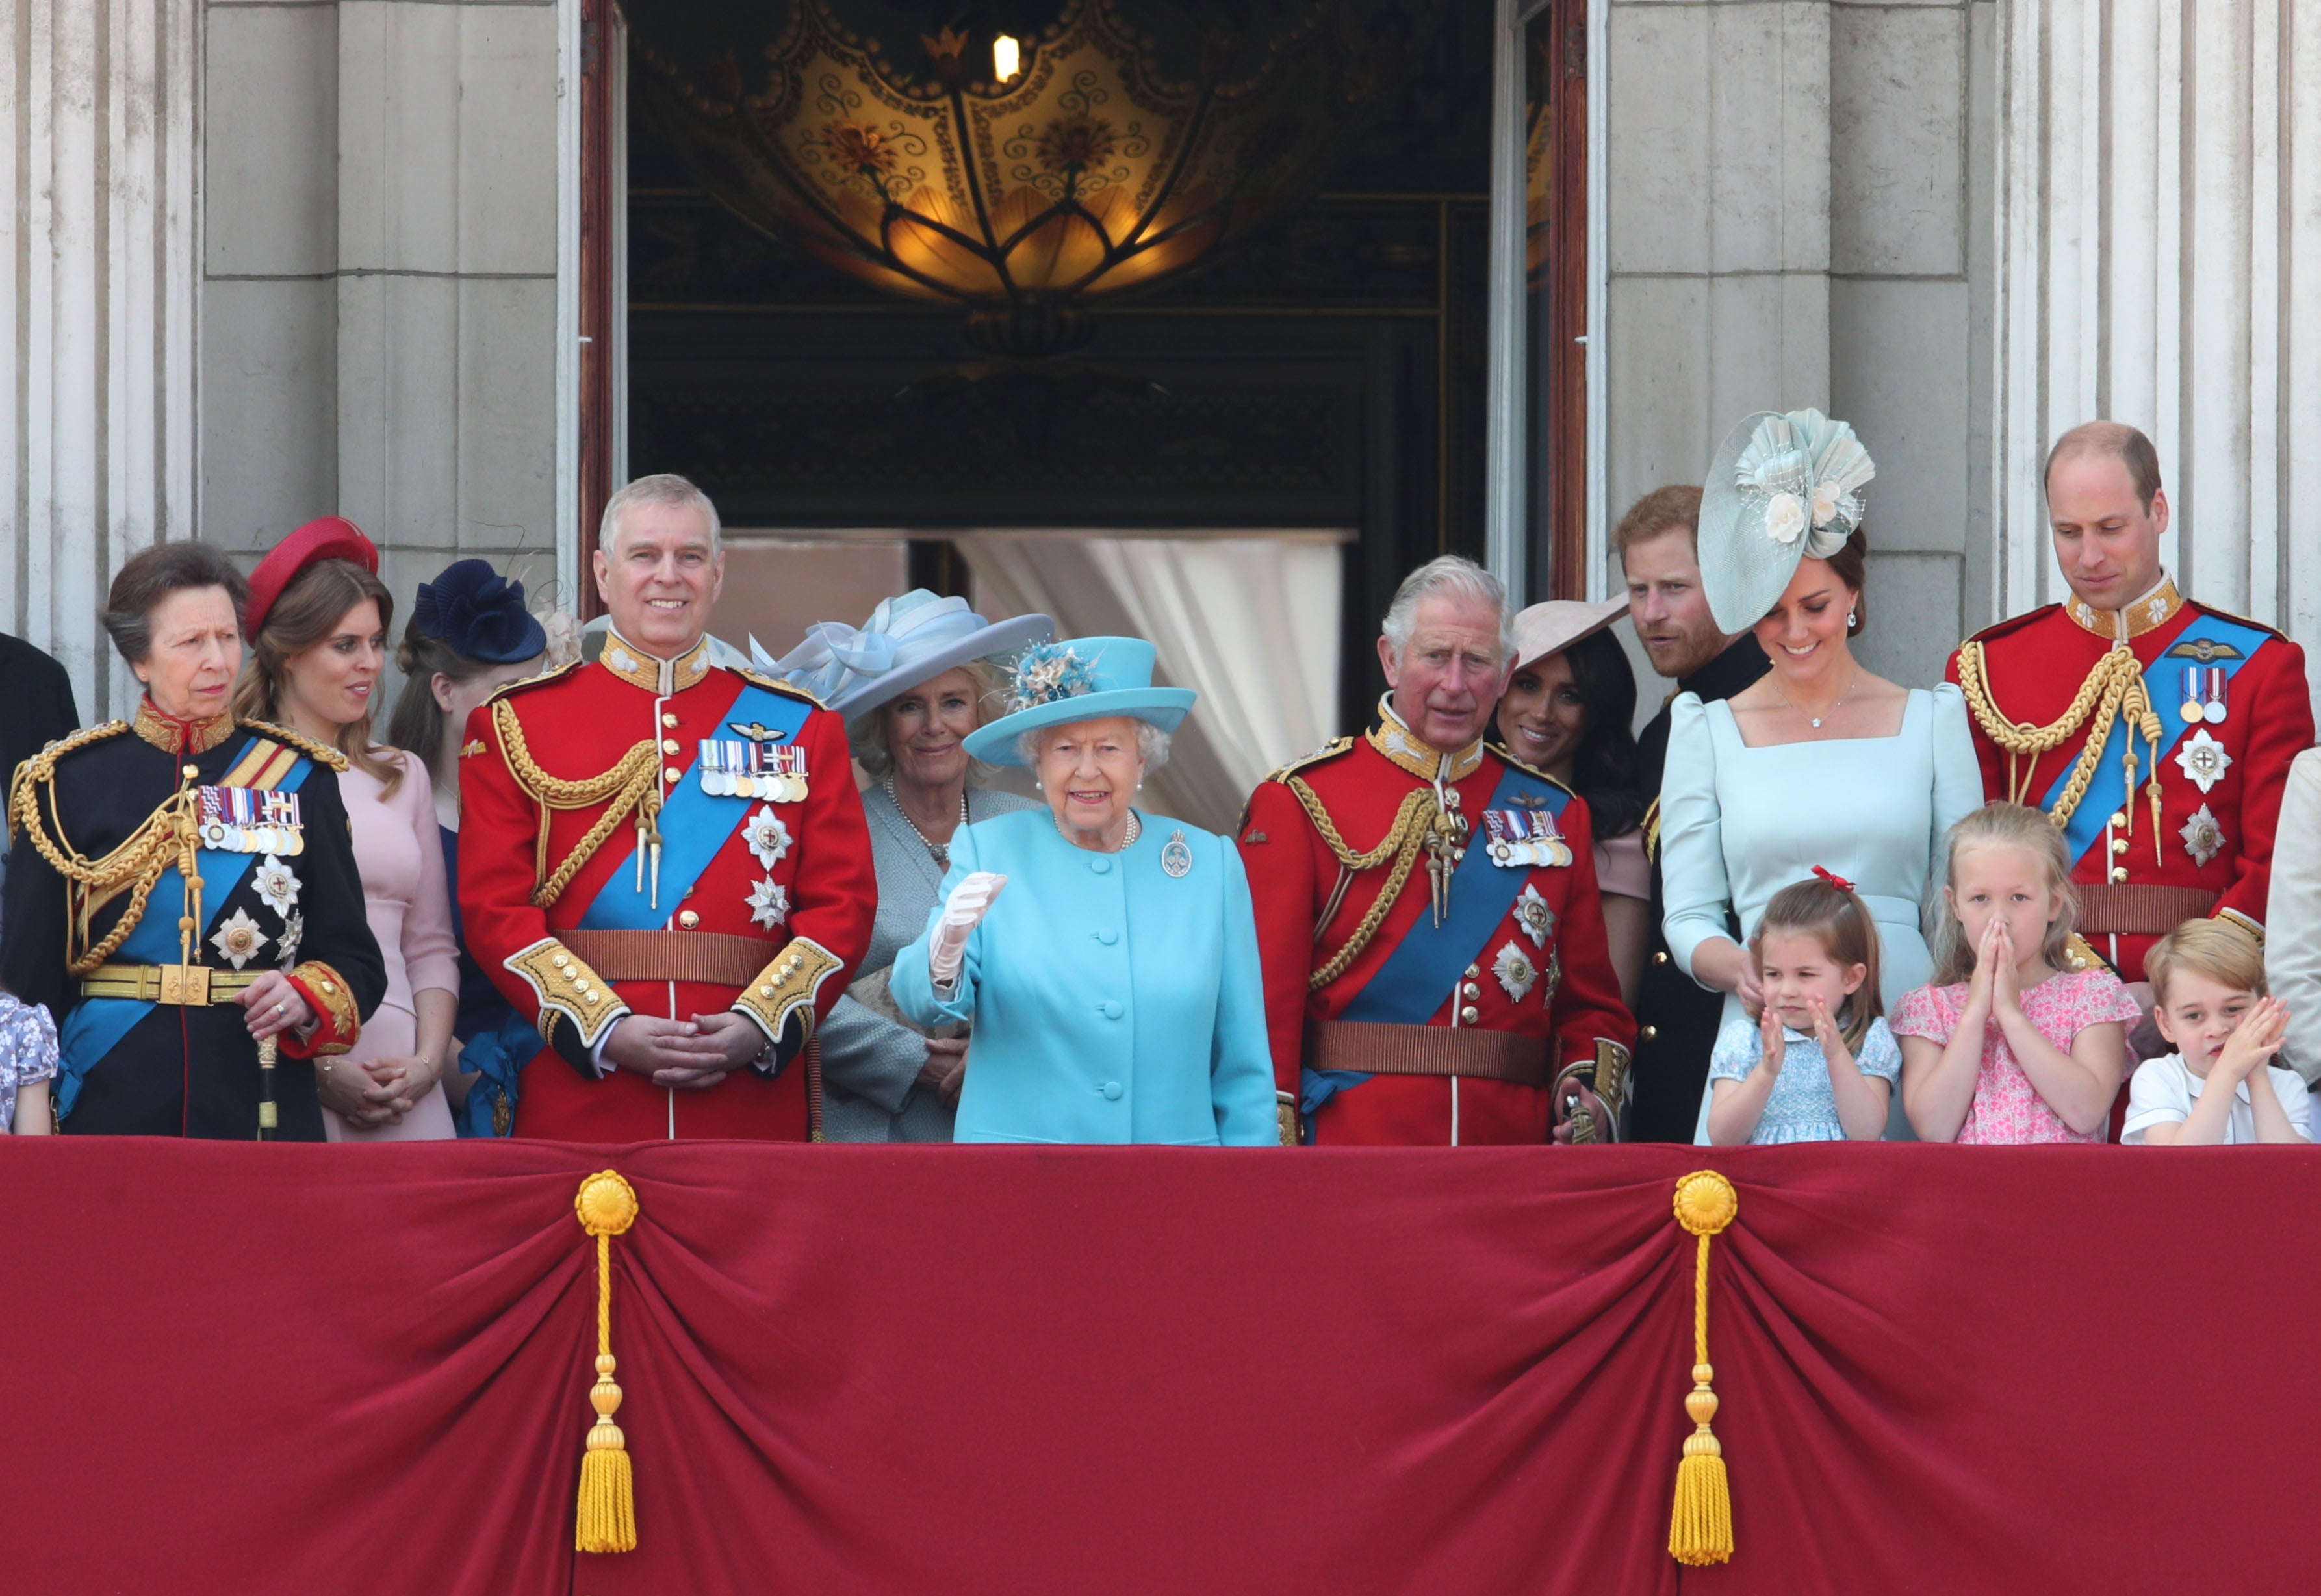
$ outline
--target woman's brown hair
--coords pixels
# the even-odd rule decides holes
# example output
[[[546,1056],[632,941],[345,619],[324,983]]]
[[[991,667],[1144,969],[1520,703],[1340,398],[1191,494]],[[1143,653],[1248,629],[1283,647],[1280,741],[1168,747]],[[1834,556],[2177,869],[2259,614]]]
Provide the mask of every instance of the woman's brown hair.
[[[1781,888],[1770,901],[1749,940],[1752,960],[1761,964],[1763,939],[1770,932],[1812,936],[1841,968],[1861,964],[1865,972],[1862,983],[1834,1016],[1848,1049],[1858,1055],[1871,1024],[1884,1013],[1880,988],[1880,940],[1873,917],[1855,890],[1818,876]]]
[[[473,658],[457,652],[447,643],[423,631],[416,614],[408,624],[396,655],[396,666],[405,677],[387,728],[386,742],[415,755],[432,773],[445,737],[464,730],[450,726],[433,691],[433,677],[439,674],[461,685],[499,667],[496,662]]]
[[[382,632],[390,622],[394,606],[390,592],[376,576],[350,560],[332,558],[317,561],[293,579],[272,606],[257,635],[251,638],[249,660],[233,695],[232,712],[237,718],[281,721],[280,707],[289,659],[330,639],[347,612],[368,598],[377,603]],[[399,785],[404,767],[398,760],[382,758],[371,738],[372,714],[368,712],[360,720],[339,726],[333,741],[352,764],[380,783],[383,796],[391,796]]]

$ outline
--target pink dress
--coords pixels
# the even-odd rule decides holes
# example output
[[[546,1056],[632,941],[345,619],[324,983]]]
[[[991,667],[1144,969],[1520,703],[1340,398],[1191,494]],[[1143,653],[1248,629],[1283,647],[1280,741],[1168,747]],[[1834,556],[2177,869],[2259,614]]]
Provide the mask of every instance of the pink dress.
[[[1995,1019],[1986,1026],[1980,1071],[1972,1101],[1956,1140],[1961,1144],[2100,1143],[2106,1139],[2104,1128],[2084,1136],[2071,1129],[2043,1099],[2019,1065]],[[2143,1012],[2116,975],[2105,968],[2057,974],[2020,993],[2023,1014],[2051,1044],[2067,1053],[2083,1029],[2101,1023],[2136,1024]],[[1897,1037],[1917,1037],[1945,1046],[1954,1033],[1971,988],[1964,983],[1947,986],[1921,986],[1905,995],[1889,1024]]]
[[[404,777],[392,796],[384,796],[381,783],[353,766],[340,777],[340,787],[353,830],[354,850],[364,889],[368,920],[384,958],[388,984],[378,1011],[366,1020],[350,1059],[413,1056],[416,1044],[415,991],[441,990],[456,1001],[460,986],[459,951],[452,926],[443,855],[428,771],[415,755],[397,750],[378,750],[401,765]],[[451,1138],[456,1133],[449,1104],[440,1085],[429,1092],[398,1124],[375,1129],[350,1128],[326,1105],[323,1111],[327,1138],[332,1142]]]

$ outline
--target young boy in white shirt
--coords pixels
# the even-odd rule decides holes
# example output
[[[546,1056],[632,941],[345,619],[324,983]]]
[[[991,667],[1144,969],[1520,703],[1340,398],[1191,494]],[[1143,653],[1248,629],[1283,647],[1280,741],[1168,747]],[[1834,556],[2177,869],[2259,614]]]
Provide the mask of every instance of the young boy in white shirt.
[[[2310,1100],[2298,1075],[2270,1062],[2284,1037],[2289,1011],[2268,993],[2261,947],[2246,932],[2218,919],[2188,921],[2150,948],[2144,965],[2154,991],[2154,1020],[2177,1053],[2146,1061],[2135,1070],[2122,1139],[2125,1144],[2196,1146],[2309,1142]]]

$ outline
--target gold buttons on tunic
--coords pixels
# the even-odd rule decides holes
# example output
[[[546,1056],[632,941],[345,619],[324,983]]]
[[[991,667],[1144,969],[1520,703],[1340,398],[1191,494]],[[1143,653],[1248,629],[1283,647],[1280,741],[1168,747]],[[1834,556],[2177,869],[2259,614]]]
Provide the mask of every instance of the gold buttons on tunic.
[[[1641,1039],[1649,1042],[1657,1039],[1657,1027],[1646,1024],[1641,1030]]]
[[[191,779],[196,777],[199,774],[198,766],[188,764],[182,767],[182,774],[185,778]]]
[[[682,772],[676,767],[670,766],[664,769],[664,780],[669,784],[674,785],[679,784],[682,779]]]
[[[679,744],[675,739],[666,739],[662,740],[661,748],[664,754],[673,756],[679,752]]]
[[[1472,1025],[1479,1021],[1479,1009],[1470,1005],[1461,1009],[1461,1017],[1463,1023]]]
[[[1465,978],[1469,980],[1478,979],[1479,975],[1479,966],[1470,964],[1464,972]]]
[[[693,911],[683,911],[678,917],[678,923],[681,928],[689,929],[697,927],[700,916]]]
[[[2129,839],[2124,837],[2118,837],[2112,839],[2111,850],[2115,855],[2125,854],[2130,846]]]
[[[2125,828],[2128,822],[2128,818],[2125,811],[2114,812],[2109,823],[2113,828]]]
[[[2125,866],[2114,866],[2110,872],[2110,879],[2115,883],[2124,882],[2127,879],[2128,872]]]
[[[679,719],[672,712],[664,712],[661,718],[661,722],[664,727],[672,729],[678,726]]]
[[[1670,956],[1668,952],[1663,950],[1654,952],[1652,961],[1655,966],[1666,966],[1670,961]]]
[[[1479,987],[1476,983],[1469,982],[1462,984],[1461,994],[1464,998],[1471,1000],[1479,996]]]

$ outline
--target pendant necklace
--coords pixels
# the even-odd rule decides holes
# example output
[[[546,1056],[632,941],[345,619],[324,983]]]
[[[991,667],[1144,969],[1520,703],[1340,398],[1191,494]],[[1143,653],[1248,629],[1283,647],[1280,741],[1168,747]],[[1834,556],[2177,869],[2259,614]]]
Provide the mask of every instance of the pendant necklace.
[[[1849,699],[1859,680],[1858,672],[1840,697],[1825,710],[1822,716],[1809,716],[1792,701],[1776,677],[1774,685],[1777,693],[1793,712],[1807,719],[1813,729],[1821,729],[1825,717],[1832,714]]]
[[[948,871],[950,848],[948,844],[938,844],[929,839],[912,819],[907,810],[902,806],[897,794],[895,779],[890,776],[885,784],[886,793],[914,834],[929,851],[939,867]],[[964,826],[969,823],[967,798],[963,790],[960,803],[959,824]]]

